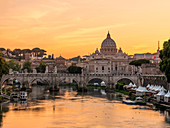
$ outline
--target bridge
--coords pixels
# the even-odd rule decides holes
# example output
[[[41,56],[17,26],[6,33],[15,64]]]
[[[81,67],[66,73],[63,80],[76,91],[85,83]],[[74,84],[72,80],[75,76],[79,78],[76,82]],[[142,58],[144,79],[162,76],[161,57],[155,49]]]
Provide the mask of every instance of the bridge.
[[[32,85],[34,81],[39,80],[46,82],[49,86],[53,87],[57,85],[58,87],[61,82],[72,83],[73,83],[73,81],[77,83],[78,87],[86,87],[86,86],[89,82],[93,80],[98,79],[105,82],[107,88],[114,88],[114,85],[118,82],[122,81],[123,80],[131,82],[139,86],[140,82],[139,76],[135,75],[127,74],[78,74],[60,73],[19,73],[15,74],[11,73],[12,74],[3,75],[0,82],[1,88],[5,81],[12,79],[14,80],[15,79],[20,83],[22,87],[24,86],[27,88],[31,88]]]
[[[40,80],[44,82],[48,83],[49,86],[47,87],[50,87],[54,88],[54,86],[59,86],[60,83],[71,83],[76,82],[78,86],[78,87],[82,87],[86,88],[86,87],[90,82],[91,81],[97,79],[105,82],[107,88],[114,88],[116,83],[121,82],[128,82],[127,84],[131,82],[137,85],[137,86],[141,85],[146,86],[147,84],[160,85],[164,86],[167,89],[169,89],[169,87],[166,81],[166,77],[163,75],[145,75],[127,74],[82,74],[78,74],[60,73],[16,73],[18,74],[9,73],[11,74],[3,75],[0,82],[0,86],[4,85],[5,81],[12,79],[12,80],[16,79],[20,84],[22,87],[31,88],[34,81],[35,82],[36,80]]]

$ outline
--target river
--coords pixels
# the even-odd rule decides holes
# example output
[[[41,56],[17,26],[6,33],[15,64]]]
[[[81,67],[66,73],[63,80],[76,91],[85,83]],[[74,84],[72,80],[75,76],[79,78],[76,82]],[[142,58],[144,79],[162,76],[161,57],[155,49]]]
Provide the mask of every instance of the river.
[[[166,120],[165,111],[150,110],[150,108],[145,106],[130,105],[122,104],[121,100],[118,99],[116,94],[107,94],[102,91],[98,91],[83,93],[79,94],[71,88],[63,88],[57,93],[50,94],[49,92],[43,93],[43,89],[40,87],[34,87],[32,93],[29,94],[29,99],[27,102],[7,103],[1,104],[1,110],[0,127],[5,128],[166,128],[170,127],[170,124]]]

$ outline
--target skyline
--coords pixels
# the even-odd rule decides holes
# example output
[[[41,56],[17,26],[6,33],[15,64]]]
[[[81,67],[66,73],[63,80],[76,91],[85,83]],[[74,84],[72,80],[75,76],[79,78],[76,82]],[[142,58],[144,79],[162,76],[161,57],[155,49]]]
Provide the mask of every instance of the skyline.
[[[118,1],[112,0],[95,0],[92,3],[90,0],[84,1],[74,0],[76,1],[66,0],[47,0],[32,0],[28,1],[24,0],[1,0],[0,5],[0,12],[1,16],[0,21],[0,47],[8,48],[12,49],[17,48],[22,48],[20,49],[39,47],[46,50],[48,55],[54,53],[55,57],[61,55],[66,58],[70,58],[78,55],[82,56],[94,52],[96,48],[100,49],[101,43],[106,37],[108,30],[110,33],[112,39],[116,42],[118,50],[121,47],[123,51],[129,54],[150,52],[153,53],[157,51],[159,39],[160,43],[161,50],[162,48],[163,42],[169,39],[170,20],[168,12],[170,1],[166,0],[162,2],[161,0],[141,1],[134,1],[136,0],[128,1],[122,0]]]

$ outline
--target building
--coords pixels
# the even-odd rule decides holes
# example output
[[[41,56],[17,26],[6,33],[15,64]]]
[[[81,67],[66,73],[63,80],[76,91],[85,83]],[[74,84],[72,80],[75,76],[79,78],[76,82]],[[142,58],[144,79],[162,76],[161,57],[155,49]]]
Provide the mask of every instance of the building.
[[[98,47],[95,52],[88,56],[86,56],[85,65],[85,71],[90,74],[125,74],[133,73],[133,67],[135,66],[129,66],[129,58],[128,54],[124,53],[120,47],[118,50],[115,42],[111,37],[109,31],[105,40],[104,38],[104,40],[101,45],[100,51],[99,52]]]
[[[66,59],[64,58],[60,55],[60,56],[56,58],[56,64],[58,72],[67,72]]]
[[[141,59],[145,59],[150,60],[151,63],[160,63],[161,59],[160,61],[159,54],[160,49],[159,44],[159,40],[158,43],[158,48],[157,52],[153,53],[146,53],[138,54],[134,54],[132,58],[133,58],[133,60]]]
[[[82,62],[85,64],[81,64],[81,68],[83,66],[85,70],[86,73],[93,74],[134,74],[138,73],[147,74],[161,74],[160,70],[159,69],[159,64],[160,60],[159,55],[159,41],[158,44],[158,49],[156,53],[147,53],[130,55],[126,54],[121,48],[117,49],[117,47],[116,43],[111,37],[109,31],[106,38],[107,39],[104,39],[101,45],[100,51],[99,52],[98,47],[95,52],[89,55],[83,56],[87,59],[86,60]],[[130,62],[138,59],[145,59],[150,60],[151,64],[144,64],[139,68],[138,66],[138,68],[132,65],[129,65]]]
[[[141,65],[142,73],[142,74],[146,74],[149,75],[147,74],[152,75],[158,75],[162,74],[160,70],[159,69],[159,64],[157,63],[151,63],[149,64],[143,64]]]

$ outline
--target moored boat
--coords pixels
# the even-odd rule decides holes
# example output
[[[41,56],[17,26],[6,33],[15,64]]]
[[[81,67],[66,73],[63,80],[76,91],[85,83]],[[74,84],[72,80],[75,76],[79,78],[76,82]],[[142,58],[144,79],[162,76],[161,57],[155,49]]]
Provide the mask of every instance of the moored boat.
[[[136,97],[135,101],[137,105],[146,105],[146,103],[143,99],[142,97]]]
[[[22,101],[27,100],[27,92],[25,91],[20,91],[20,100],[24,100]]]
[[[136,105],[136,102],[129,100],[123,100],[122,103],[129,105]]]

